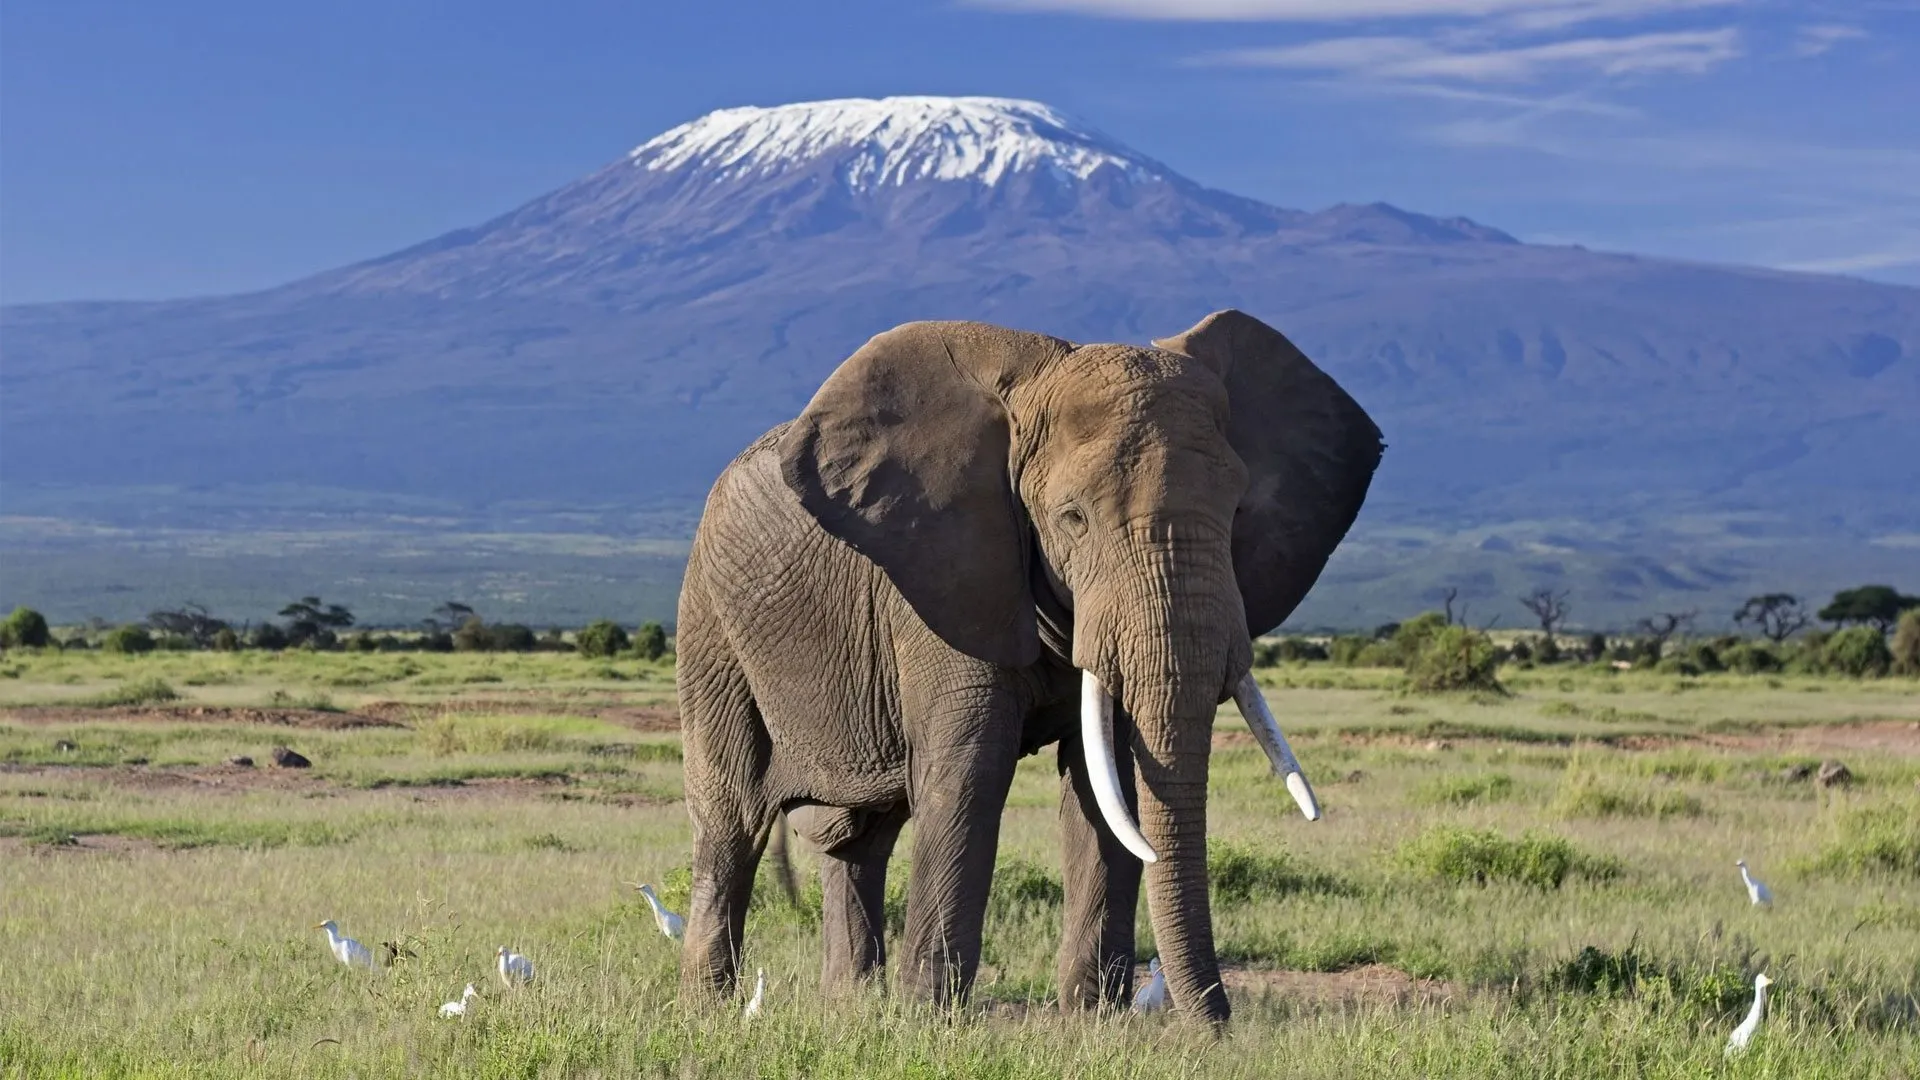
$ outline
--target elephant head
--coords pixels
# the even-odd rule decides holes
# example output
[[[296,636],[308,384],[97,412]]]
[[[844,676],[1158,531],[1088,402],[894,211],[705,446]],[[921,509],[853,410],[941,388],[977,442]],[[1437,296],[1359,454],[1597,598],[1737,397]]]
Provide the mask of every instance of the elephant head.
[[[933,633],[963,654],[1005,665],[1032,665],[1043,652],[1040,611],[1071,611],[1070,642],[1056,645],[1083,674],[1083,740],[1098,802],[1110,828],[1145,862],[1152,926],[1175,1005],[1188,1014],[1224,1021],[1228,1013],[1212,941],[1205,858],[1207,777],[1214,709],[1232,696],[1310,819],[1318,808],[1251,676],[1250,636],[1279,624],[1303,598],[1357,514],[1383,449],[1378,429],[1358,405],[1275,329],[1230,309],[1154,346],[1086,345],[971,322],[911,323],[875,336],[830,377],[779,445],[785,480],[821,525],[876,563]],[[1115,699],[1130,717],[1140,822],[1131,822],[1115,769],[1111,720]]]

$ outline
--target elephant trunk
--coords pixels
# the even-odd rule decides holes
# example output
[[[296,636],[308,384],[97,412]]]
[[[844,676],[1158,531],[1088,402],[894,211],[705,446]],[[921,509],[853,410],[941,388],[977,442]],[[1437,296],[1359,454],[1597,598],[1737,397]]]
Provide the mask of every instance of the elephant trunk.
[[[1145,885],[1155,940],[1175,1008],[1190,1016],[1221,1024],[1231,1015],[1214,952],[1206,865],[1207,785],[1213,716],[1220,701],[1248,668],[1251,659],[1242,610],[1226,551],[1169,544],[1143,553],[1146,573],[1134,579],[1142,587],[1111,609],[1088,613],[1086,629],[1107,632],[1084,635],[1076,624],[1076,658],[1083,668],[1083,738],[1097,803],[1117,837],[1146,862]],[[1117,725],[1113,739],[1131,735],[1139,815],[1137,832],[1129,819],[1111,762],[1095,760],[1111,745],[1103,736]],[[1132,725],[1113,724],[1110,691],[1116,692]]]

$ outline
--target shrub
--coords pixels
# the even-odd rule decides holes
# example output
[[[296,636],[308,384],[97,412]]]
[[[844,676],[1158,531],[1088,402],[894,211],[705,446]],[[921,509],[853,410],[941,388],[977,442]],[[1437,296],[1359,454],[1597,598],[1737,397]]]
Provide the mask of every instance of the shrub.
[[[1856,872],[1880,872],[1920,878],[1920,803],[1907,802],[1864,806],[1850,810],[1836,821],[1835,835],[1817,861],[1822,869]]]
[[[156,676],[124,683],[91,699],[88,704],[105,707],[157,704],[177,700],[180,696],[172,686]]]
[[[269,651],[280,651],[288,647],[289,641],[285,631],[275,624],[263,623],[252,630],[251,639],[254,648]]]
[[[1563,653],[1556,638],[1551,635],[1542,635],[1533,650],[1534,659],[1540,664],[1552,664],[1559,663],[1563,658]]]
[[[1279,658],[1284,661],[1301,662],[1326,661],[1329,657],[1327,649],[1318,643],[1307,639],[1290,637],[1281,639],[1278,644]]]
[[[575,648],[583,656],[603,658],[610,658],[627,649],[630,644],[629,636],[623,628],[613,621],[601,619],[584,628],[576,635]]]
[[[537,637],[530,627],[520,624],[495,624],[489,630],[490,646],[494,651],[527,652],[535,650],[538,644]]]
[[[228,652],[237,651],[240,647],[240,639],[236,632],[230,627],[222,627],[213,635],[211,646],[214,650]]]
[[[1724,671],[1725,665],[1720,654],[1713,644],[1705,642],[1699,642],[1692,645],[1687,652],[1687,657],[1700,672],[1708,673]]]
[[[1215,903],[1227,905],[1244,903],[1257,898],[1275,898],[1298,892],[1331,892],[1338,888],[1338,881],[1330,875],[1300,865],[1286,852],[1263,853],[1222,841],[1210,840],[1208,844],[1208,870],[1210,886]]]
[[[1406,665],[1411,688],[1418,692],[1485,691],[1503,693],[1504,689],[1497,679],[1498,652],[1486,634],[1460,626],[1442,626],[1429,635],[1421,635],[1418,653],[1409,657]]]
[[[1464,805],[1505,800],[1514,794],[1515,784],[1511,777],[1502,772],[1470,776],[1447,776],[1428,783],[1415,791],[1414,798],[1417,802],[1439,805]]]
[[[1726,669],[1742,674],[1751,675],[1779,671],[1783,665],[1778,655],[1766,645],[1758,642],[1739,642],[1721,652],[1720,658]]]
[[[1658,792],[1634,790],[1608,783],[1590,773],[1577,773],[1565,777],[1549,809],[1563,818],[1652,817],[1658,819],[1701,816],[1704,808],[1699,799],[1687,793],[1669,790]]]
[[[1824,653],[1825,666],[1833,672],[1858,678],[1885,676],[1891,668],[1893,657],[1880,630],[1872,626],[1860,625],[1838,631],[1826,642]]]
[[[665,655],[667,643],[666,635],[663,627],[658,622],[648,622],[639,627],[633,638],[633,650],[643,659],[649,661],[657,661]]]
[[[1691,659],[1679,656],[1666,656],[1653,665],[1653,669],[1656,673],[1689,677],[1697,676],[1702,673],[1700,667]]]
[[[0,646],[14,647],[43,648],[51,644],[52,638],[47,621],[41,613],[33,609],[21,606],[16,607],[4,623],[0,623]]]
[[[1909,676],[1920,676],[1920,610],[1910,610],[1903,614],[1896,629],[1890,651],[1892,662],[1892,670],[1896,673]]]
[[[152,651],[155,646],[154,640],[145,627],[134,625],[117,626],[102,638],[101,647],[104,651],[120,654],[142,654]]]
[[[1017,858],[1001,862],[994,870],[989,897],[989,914],[1003,916],[1025,908],[1048,908],[1060,906],[1064,898],[1063,884],[1044,867],[1026,860]]]
[[[1366,638],[1350,635],[1334,637],[1329,647],[1329,658],[1334,665],[1346,667],[1358,666],[1360,655],[1373,643]]]
[[[1607,658],[1608,644],[1605,634],[1595,633],[1588,636],[1584,645],[1584,653],[1589,662],[1597,662]]]
[[[1558,889],[1569,876],[1576,875],[1597,881],[1617,876],[1619,869],[1612,861],[1582,855],[1565,838],[1528,832],[1513,840],[1491,830],[1473,830],[1443,825],[1431,827],[1400,847],[1401,863],[1430,877],[1460,883],[1488,884],[1508,881],[1541,889]]]
[[[417,646],[421,651],[444,653],[453,651],[455,647],[453,636],[444,630],[431,630],[421,635],[417,641]]]

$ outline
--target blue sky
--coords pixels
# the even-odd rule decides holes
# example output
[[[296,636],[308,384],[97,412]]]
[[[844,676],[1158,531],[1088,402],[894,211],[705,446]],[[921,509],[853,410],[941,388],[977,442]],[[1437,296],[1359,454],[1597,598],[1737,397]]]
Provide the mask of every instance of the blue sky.
[[[1426,213],[1467,215],[1530,239],[1698,259],[1834,271],[1920,285],[1920,2],[1786,3],[1745,0],[1003,0],[643,3],[271,3],[18,0],[0,14],[0,301],[164,297],[260,289],[478,222],[587,172],[664,129],[720,106],[904,93],[985,94],[1040,99],[1077,115],[1198,181],[1293,208],[1381,200]]]

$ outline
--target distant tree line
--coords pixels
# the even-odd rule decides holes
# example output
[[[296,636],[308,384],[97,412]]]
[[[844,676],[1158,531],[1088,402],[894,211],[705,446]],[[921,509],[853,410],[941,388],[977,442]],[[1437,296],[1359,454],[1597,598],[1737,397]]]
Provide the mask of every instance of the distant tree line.
[[[237,626],[212,614],[205,605],[189,601],[174,609],[152,611],[143,622],[114,626],[96,623],[57,640],[43,615],[32,609],[20,607],[0,626],[0,648],[98,649],[117,654],[139,654],[157,651],[280,651],[289,650],[377,652],[572,652],[603,659],[623,657],[657,661],[671,653],[672,643],[666,628],[657,622],[644,622],[631,632],[612,620],[600,620],[573,634],[554,626],[540,634],[519,623],[488,623],[471,605],[452,600],[440,605],[414,629],[355,630],[356,616],[345,606],[306,595],[279,609],[278,620]]]

